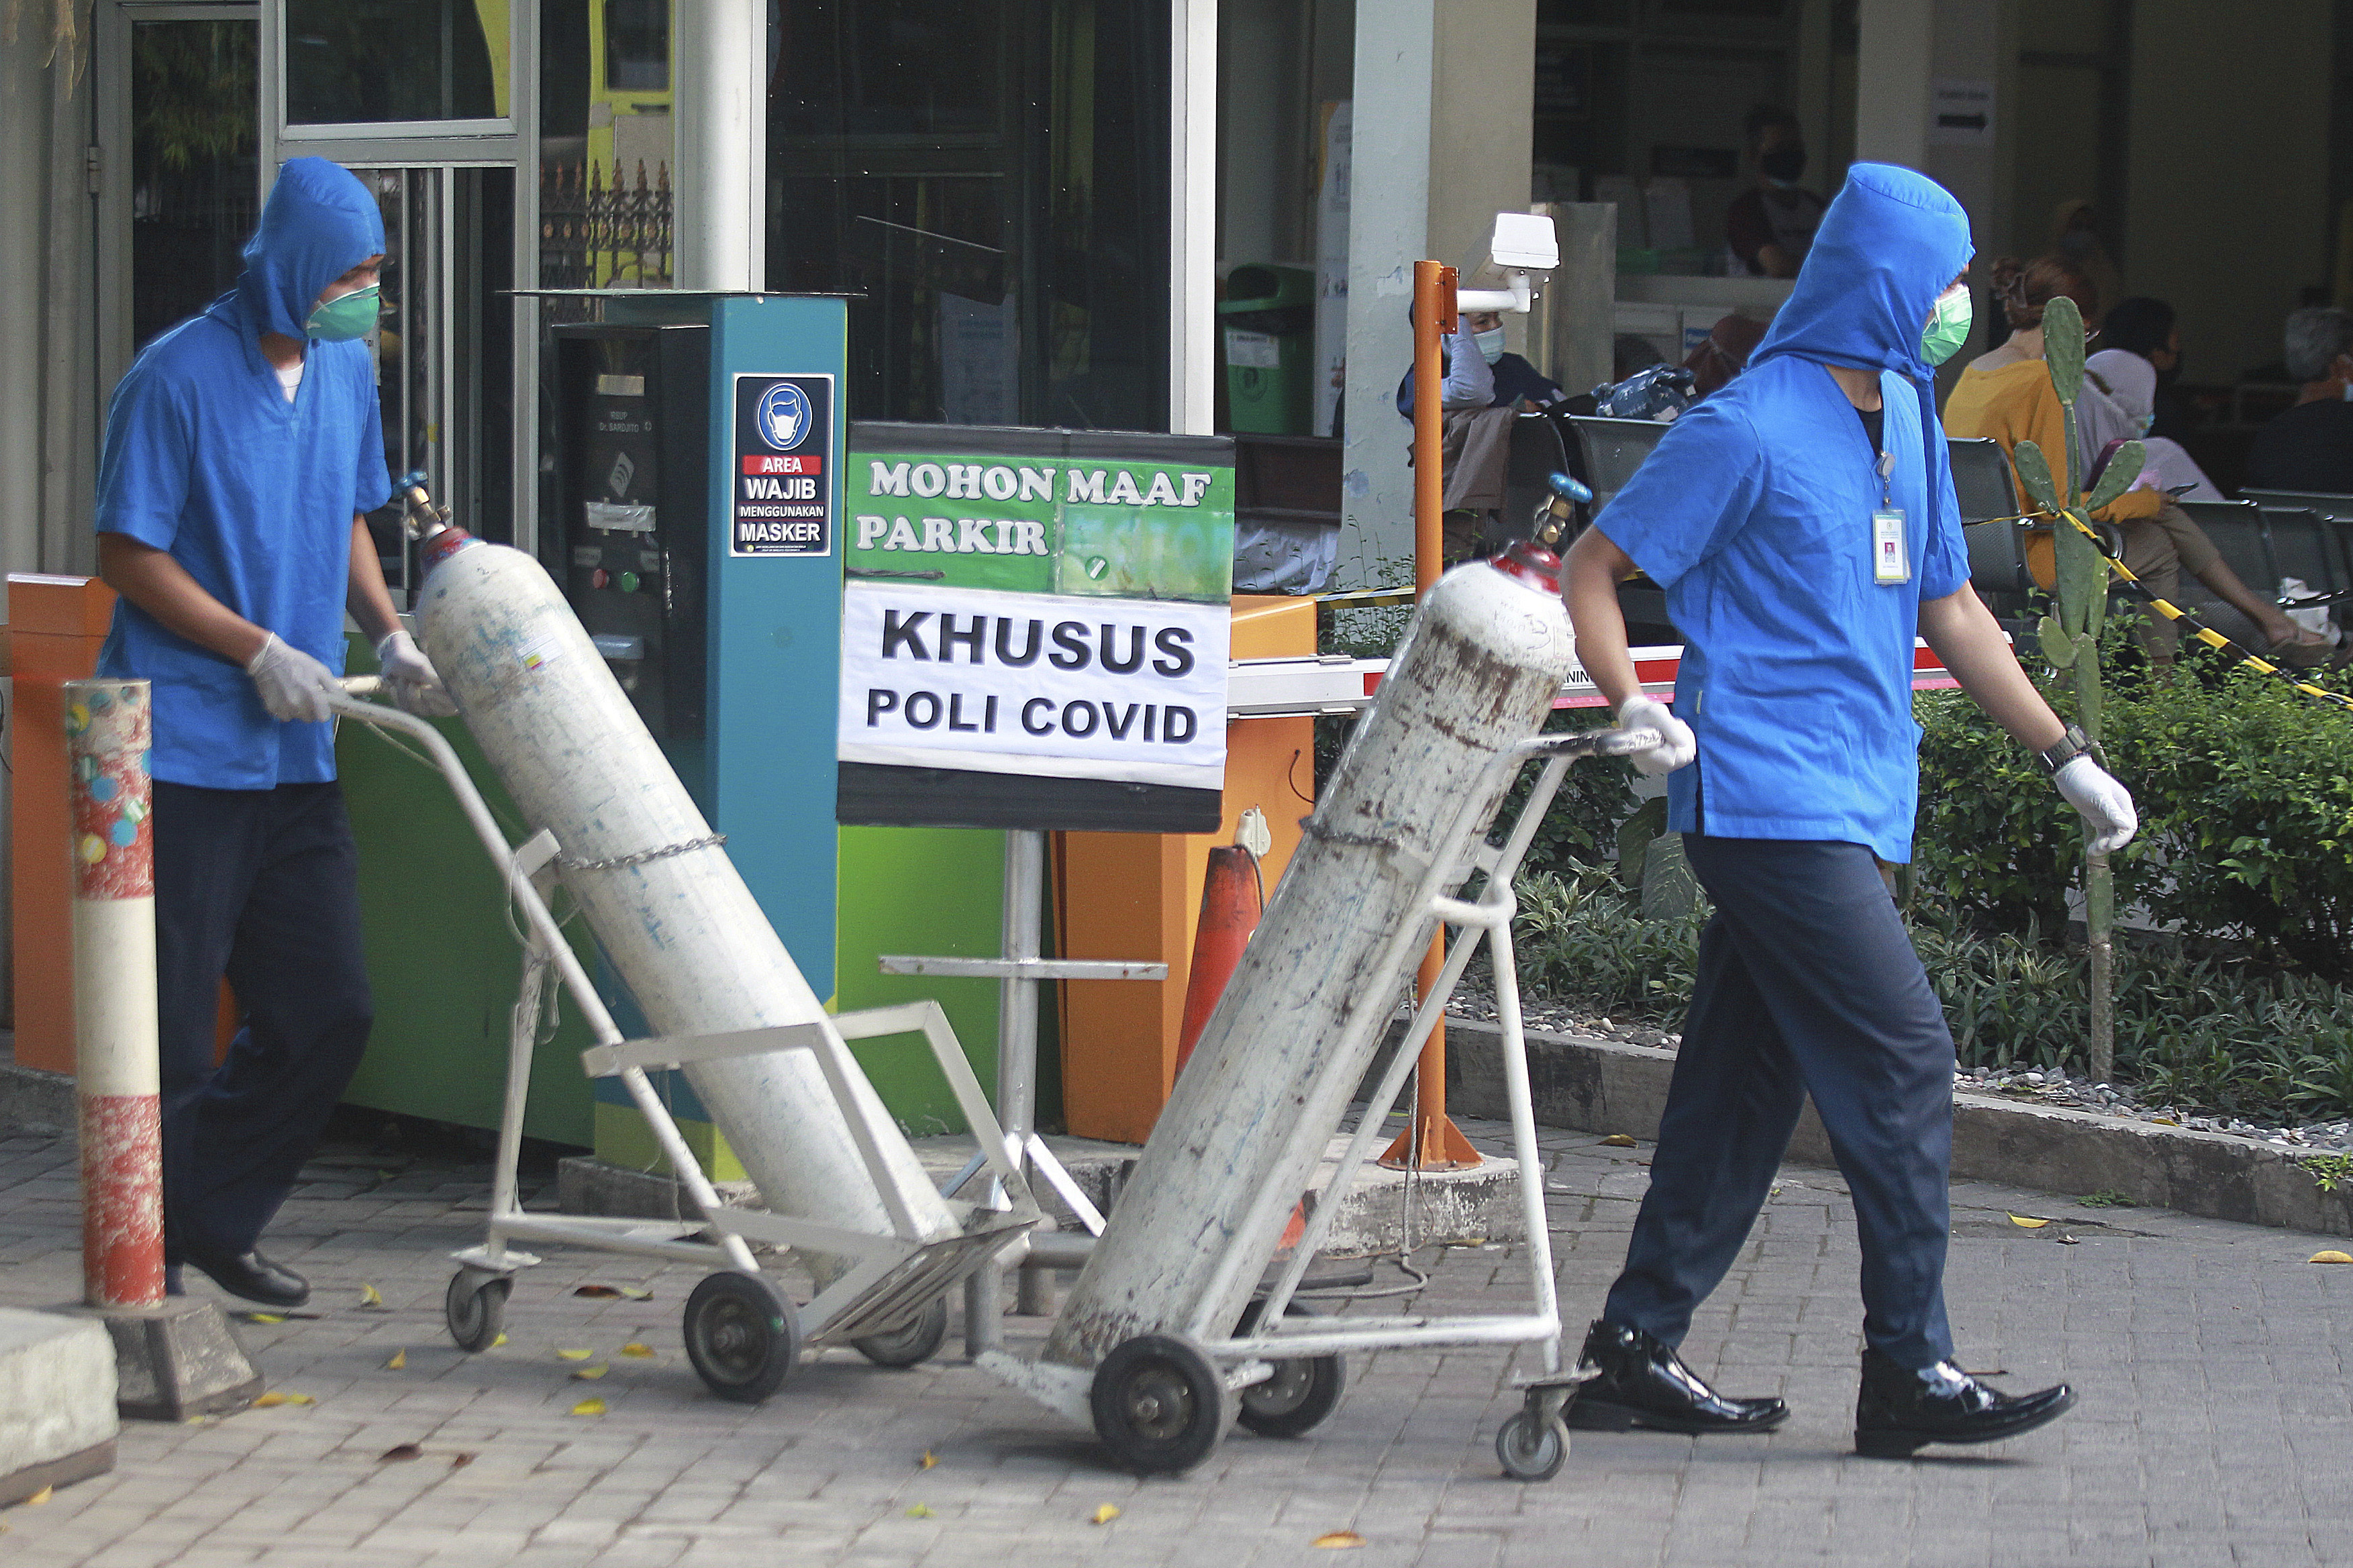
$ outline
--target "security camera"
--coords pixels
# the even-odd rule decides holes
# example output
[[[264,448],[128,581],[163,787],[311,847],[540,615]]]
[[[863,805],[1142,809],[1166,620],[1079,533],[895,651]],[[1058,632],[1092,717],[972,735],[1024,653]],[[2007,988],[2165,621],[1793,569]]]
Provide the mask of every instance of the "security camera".
[[[1503,289],[1468,289],[1457,291],[1457,309],[1465,311],[1527,311],[1532,304],[1531,272],[1547,272],[1558,267],[1559,256],[1553,220],[1549,216],[1510,212],[1497,213],[1489,247],[1491,263],[1505,272],[1509,287]]]

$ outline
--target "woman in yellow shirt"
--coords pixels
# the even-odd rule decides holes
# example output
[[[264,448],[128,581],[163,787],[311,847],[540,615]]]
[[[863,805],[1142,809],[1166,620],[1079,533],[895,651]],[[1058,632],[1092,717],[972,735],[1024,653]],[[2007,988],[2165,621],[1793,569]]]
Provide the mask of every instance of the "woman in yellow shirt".
[[[2031,439],[2054,463],[2065,447],[2064,413],[2044,363],[2042,324],[2049,300],[2063,293],[2076,301],[2086,321],[2098,319],[2097,289],[2079,268],[2063,257],[2047,256],[2025,266],[2008,257],[1994,263],[1991,280],[2012,332],[2007,342],[1975,360],[1961,374],[1945,407],[1942,425],[1952,437],[1993,437],[2010,454],[2019,441]],[[2158,595],[2179,604],[2179,580],[2184,572],[2203,584],[2215,598],[2247,617],[2270,652],[2296,664],[2318,662],[2330,651],[2325,638],[2298,627],[2277,608],[2249,590],[2186,512],[2161,490],[2130,489],[2096,516],[2123,533],[2123,563]],[[2154,663],[2170,663],[2179,646],[2179,626],[2150,611],[2139,639]],[[2049,583],[2048,546],[2029,552],[2038,579]]]

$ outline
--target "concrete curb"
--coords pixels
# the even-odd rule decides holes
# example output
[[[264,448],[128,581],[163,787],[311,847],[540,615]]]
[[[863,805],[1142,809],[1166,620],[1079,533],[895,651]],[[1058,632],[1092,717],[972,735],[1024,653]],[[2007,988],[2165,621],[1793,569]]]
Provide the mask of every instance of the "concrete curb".
[[[16,1065],[0,1058],[0,1131],[55,1134],[73,1129],[77,1121],[74,1080],[67,1075]]]
[[[2299,1163],[2303,1152],[2243,1137],[2158,1125],[2131,1119],[1962,1093],[1956,1096],[1953,1175],[2076,1195],[2111,1190],[2139,1205],[2241,1223],[2343,1236],[2353,1235],[2353,1184],[2325,1194]],[[1535,1118],[1542,1125],[1654,1140],[1674,1061],[1672,1051],[1530,1029],[1526,1040]],[[1508,1114],[1502,1082],[1499,1032],[1492,1023],[1448,1019],[1449,1106],[1467,1115],[1501,1118]],[[1824,1130],[1809,1104],[1790,1143],[1789,1159],[1826,1166],[1835,1163]]]

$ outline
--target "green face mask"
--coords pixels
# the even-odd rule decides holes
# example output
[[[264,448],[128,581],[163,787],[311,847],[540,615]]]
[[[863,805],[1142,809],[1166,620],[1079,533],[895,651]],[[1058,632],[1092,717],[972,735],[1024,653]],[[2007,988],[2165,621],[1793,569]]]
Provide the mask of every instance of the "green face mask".
[[[380,308],[379,286],[373,284],[316,305],[304,325],[308,337],[327,342],[347,341],[363,337],[376,325]]]
[[[1922,340],[1922,353],[1930,365],[1941,365],[1965,345],[1973,320],[1972,299],[1966,286],[1955,285],[1937,299]]]

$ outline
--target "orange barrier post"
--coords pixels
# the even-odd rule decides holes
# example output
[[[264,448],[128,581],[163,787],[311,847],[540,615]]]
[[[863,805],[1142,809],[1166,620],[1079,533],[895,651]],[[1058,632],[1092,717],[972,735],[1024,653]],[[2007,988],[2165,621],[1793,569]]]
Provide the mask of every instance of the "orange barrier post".
[[[1456,327],[1457,269],[1422,259],[1414,268],[1414,426],[1416,596],[1418,602],[1438,580],[1442,571],[1443,336]],[[1481,1164],[1482,1159],[1449,1119],[1445,1108],[1445,1031],[1442,1017],[1433,1027],[1423,1048],[1417,1075],[1415,1110],[1411,1126],[1394,1142],[1379,1161],[1384,1166],[1429,1170],[1462,1169]],[[1417,976],[1417,998],[1428,996],[1444,962],[1443,931],[1435,936]]]
[[[1209,853],[1177,1047],[1176,1069],[1180,1073],[1241,957],[1264,910],[1257,858],[1247,847],[1239,844],[1214,847]]]

